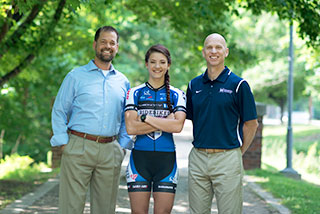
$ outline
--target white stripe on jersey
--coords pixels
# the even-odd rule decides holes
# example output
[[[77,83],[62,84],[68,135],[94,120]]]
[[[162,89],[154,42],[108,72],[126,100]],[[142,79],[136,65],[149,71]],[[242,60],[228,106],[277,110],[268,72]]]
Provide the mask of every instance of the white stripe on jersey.
[[[240,119],[238,119],[237,131],[237,135],[239,143],[240,143],[240,147],[241,147],[243,143],[241,137],[239,133],[240,129],[239,131],[240,125]]]
[[[178,107],[178,106],[186,108],[186,97],[185,93],[181,90],[172,86],[170,86],[170,90],[171,90],[177,93],[178,94],[178,98],[177,102],[175,106]]]
[[[245,81],[243,78],[238,84],[237,88],[236,89],[236,93],[237,93],[241,84],[241,83]]]

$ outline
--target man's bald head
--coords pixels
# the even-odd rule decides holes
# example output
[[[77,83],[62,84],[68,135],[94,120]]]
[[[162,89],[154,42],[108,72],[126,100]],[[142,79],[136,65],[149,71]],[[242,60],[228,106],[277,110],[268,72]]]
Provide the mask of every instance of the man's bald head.
[[[224,69],[224,62],[225,58],[229,55],[229,50],[227,47],[225,39],[223,36],[217,33],[214,33],[207,36],[204,42],[204,46],[202,50],[202,54],[205,59],[206,59],[208,69],[215,69],[221,71]]]
[[[218,41],[226,48],[227,48],[226,42],[225,38],[221,35],[217,33],[213,33],[213,34],[208,35],[205,40],[204,43],[204,45],[205,47],[208,42],[213,40]]]

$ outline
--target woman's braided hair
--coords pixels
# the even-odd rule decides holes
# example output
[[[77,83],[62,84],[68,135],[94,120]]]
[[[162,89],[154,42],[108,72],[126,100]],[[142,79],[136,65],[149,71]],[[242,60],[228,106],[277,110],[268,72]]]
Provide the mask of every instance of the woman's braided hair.
[[[156,45],[151,46],[148,50],[145,56],[145,62],[147,63],[151,54],[154,52],[158,52],[161,53],[166,56],[169,66],[171,63],[171,58],[169,50],[164,46],[160,44],[156,44]],[[170,79],[169,72],[168,69],[165,75],[165,78],[166,94],[168,108],[171,114],[172,110],[173,111],[171,102],[170,97]]]

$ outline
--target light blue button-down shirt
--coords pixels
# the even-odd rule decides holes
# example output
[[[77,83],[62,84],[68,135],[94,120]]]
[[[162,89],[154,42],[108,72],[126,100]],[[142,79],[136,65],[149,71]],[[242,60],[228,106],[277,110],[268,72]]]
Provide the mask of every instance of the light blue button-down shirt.
[[[56,97],[52,112],[52,123],[53,135],[50,141],[52,146],[60,146],[68,143],[69,138],[67,132],[68,128],[76,131],[94,135],[105,136],[111,136],[118,135],[118,140],[122,148],[132,149],[132,142],[130,137],[126,131],[124,117],[124,110],[126,94],[130,86],[128,79],[111,65],[110,71],[105,75],[94,63],[92,59],[88,64],[77,68],[68,73],[63,82]]]

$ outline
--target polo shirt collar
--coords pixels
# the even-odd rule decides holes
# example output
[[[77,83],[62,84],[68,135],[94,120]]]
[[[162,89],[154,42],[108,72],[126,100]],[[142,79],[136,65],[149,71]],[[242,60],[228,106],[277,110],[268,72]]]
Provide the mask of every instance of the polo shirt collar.
[[[102,70],[99,68],[98,68],[94,62],[94,60],[91,60],[87,65],[88,67],[88,71],[98,70]],[[111,64],[109,71],[110,73],[115,74],[116,72],[116,71],[113,65]]]
[[[217,79],[216,79],[213,81],[225,82],[229,75],[230,75],[230,71],[228,67],[226,65],[224,69],[222,72],[221,72]],[[206,69],[205,73],[203,75],[203,82],[205,83],[212,82],[214,82],[210,80],[208,76],[208,69]]]

